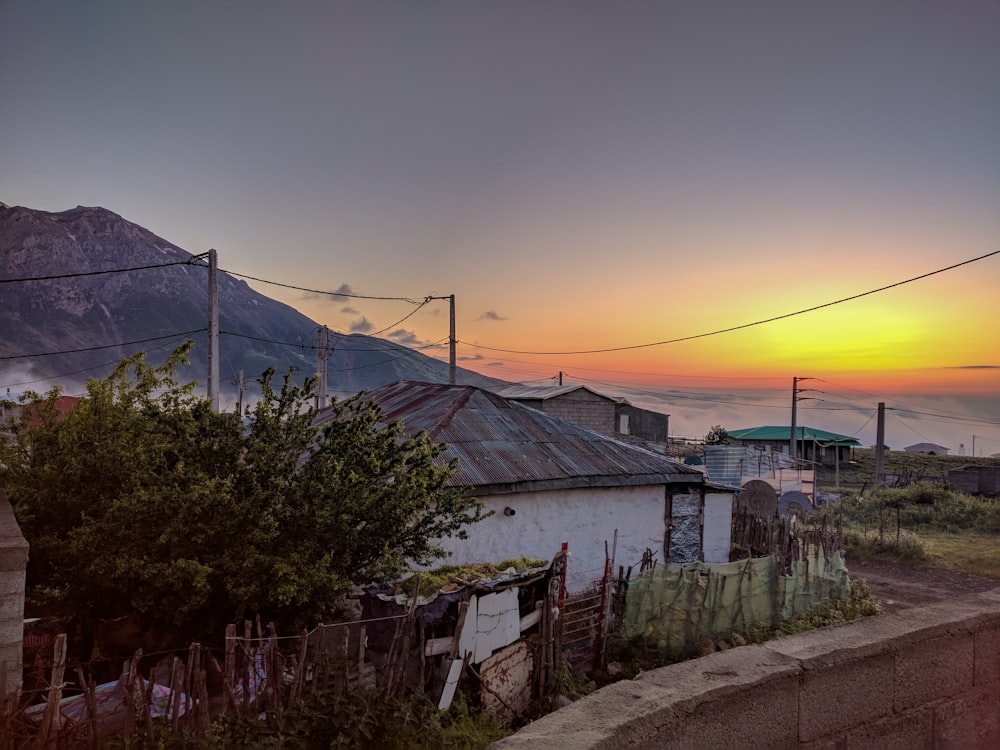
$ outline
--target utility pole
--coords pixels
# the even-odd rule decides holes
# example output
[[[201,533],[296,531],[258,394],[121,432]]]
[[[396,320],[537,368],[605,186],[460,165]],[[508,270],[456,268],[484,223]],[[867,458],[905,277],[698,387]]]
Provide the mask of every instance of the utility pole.
[[[237,404],[237,412],[242,418],[243,412],[243,403],[245,380],[244,371],[240,369],[237,380],[238,397]]]
[[[790,436],[789,455],[793,460],[797,458],[797,412],[798,378],[793,376],[792,406],[791,404],[791,429]]]
[[[208,251],[209,261],[209,267],[208,280],[209,284],[208,297],[208,338],[209,342],[208,353],[208,366],[207,395],[213,410],[219,413],[220,407],[219,384],[219,330],[218,307],[218,271],[217,252],[214,248]]]
[[[450,305],[450,323],[449,346],[449,382],[452,386],[456,384],[456,322],[455,295],[452,294],[448,297]]]
[[[792,459],[798,459],[797,416],[797,405],[798,401],[807,399],[811,397],[800,398],[798,394],[808,389],[800,389],[797,384],[801,381],[815,379],[810,377],[793,377],[792,403],[791,414],[791,430],[789,447],[791,452],[789,454]]]
[[[563,371],[559,371],[558,376],[558,385],[561,386],[563,385]]]
[[[329,349],[329,328],[324,325],[317,329],[318,338],[317,343],[316,366],[316,373],[318,380],[318,385],[315,403],[316,410],[325,407],[327,400],[327,384]]]
[[[884,443],[885,423],[885,403],[879,401],[877,413],[877,425],[875,463],[875,482],[876,486],[880,486],[884,484],[884,455],[885,447]]]

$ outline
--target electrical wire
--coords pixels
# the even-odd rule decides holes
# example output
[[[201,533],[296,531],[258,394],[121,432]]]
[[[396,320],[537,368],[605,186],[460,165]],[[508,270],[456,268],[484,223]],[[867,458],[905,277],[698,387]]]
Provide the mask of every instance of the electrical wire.
[[[427,297],[420,305],[416,307],[404,317],[398,321],[380,330],[375,331],[367,335],[376,336],[385,332],[401,324],[414,315],[431,301],[431,297]]]
[[[405,297],[398,297],[363,295],[352,293],[313,289],[269,280],[240,273],[235,271],[219,269],[220,271],[236,277],[289,289],[316,294],[358,299],[389,301],[403,301],[415,305],[425,304],[431,298],[425,297],[420,299]]]
[[[20,282],[32,282],[81,277],[130,272],[174,266],[179,265],[201,265],[194,262],[201,256],[193,256],[191,259],[160,264],[156,264],[125,268],[103,270],[99,271],[81,272],[46,276],[26,277],[10,279],[0,279],[0,284]]]
[[[529,355],[553,356],[604,353],[639,349],[676,343],[712,336],[752,327],[800,315],[858,299],[932,276],[1000,254],[1000,249],[956,264],[875,289],[796,311],[748,323],[708,332],[661,341],[634,345],[587,350],[567,351],[533,351],[504,349],[475,344],[462,341],[464,345],[496,352]]]
[[[59,374],[33,380],[14,383],[0,384],[0,388],[9,388],[22,386],[70,377],[94,370],[96,370],[118,364],[121,359],[115,359],[96,365],[69,372]],[[171,342],[168,342],[149,348],[146,353],[157,351],[166,347],[171,346]],[[176,338],[182,338],[181,335]]]
[[[207,328],[196,329],[196,330],[137,340],[84,348],[20,355],[12,355],[0,356],[0,361],[57,355],[79,353],[132,345],[142,343],[183,337],[207,331]]]

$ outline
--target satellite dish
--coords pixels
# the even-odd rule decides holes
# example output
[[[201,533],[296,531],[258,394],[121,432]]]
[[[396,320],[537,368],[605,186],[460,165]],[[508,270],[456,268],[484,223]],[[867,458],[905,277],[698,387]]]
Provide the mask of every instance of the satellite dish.
[[[813,505],[808,495],[800,491],[789,491],[781,496],[778,503],[778,515],[782,517],[794,516],[801,518],[807,511],[812,510]]]
[[[772,486],[763,480],[755,479],[745,483],[737,499],[738,507],[744,508],[754,515],[765,520],[770,520],[776,517],[778,508],[778,495]]]

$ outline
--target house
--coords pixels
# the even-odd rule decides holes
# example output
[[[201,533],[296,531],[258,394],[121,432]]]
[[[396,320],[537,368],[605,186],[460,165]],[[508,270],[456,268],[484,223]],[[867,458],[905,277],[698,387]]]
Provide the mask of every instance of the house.
[[[849,460],[851,456],[851,449],[861,445],[857,438],[806,426],[798,426],[796,430],[797,446],[796,457],[829,466]],[[791,426],[761,426],[727,431],[730,444],[750,446],[765,452],[772,451],[788,454],[791,440]]]
[[[424,430],[433,441],[449,446],[438,460],[458,459],[458,471],[449,484],[465,488],[495,512],[490,517],[468,528],[469,539],[444,539],[441,544],[452,554],[447,562],[460,564],[528,557],[547,559],[567,541],[574,572],[595,570],[595,577],[602,576],[607,552],[615,554],[616,565],[639,564],[648,550],[660,561],[728,561],[733,490],[708,483],[703,473],[658,454],[620,441],[476,387],[401,381],[372,391],[366,397],[380,406],[384,422],[401,421],[408,435]],[[317,422],[330,418],[328,410],[322,411]]]
[[[0,420],[5,420],[9,418],[22,419],[29,424],[34,425],[41,424],[47,404],[46,396],[42,396],[39,400],[25,400],[22,394],[8,394],[0,400]],[[81,401],[82,397],[63,395],[59,395],[51,402],[55,417],[58,421],[63,418]]]
[[[927,442],[921,442],[904,448],[904,451],[909,452],[913,452],[924,453],[932,455],[948,455],[950,448]]]
[[[669,435],[669,415],[637,407],[622,398],[610,397],[581,385],[533,386],[515,384],[493,390],[501,396],[584,427],[611,436],[633,436],[649,442],[666,443]]]

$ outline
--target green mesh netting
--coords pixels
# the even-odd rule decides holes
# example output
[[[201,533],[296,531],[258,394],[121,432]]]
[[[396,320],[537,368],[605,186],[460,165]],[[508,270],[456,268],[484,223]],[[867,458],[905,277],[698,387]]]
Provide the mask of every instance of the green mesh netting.
[[[628,583],[625,611],[622,622],[624,637],[631,641],[636,640],[645,648],[671,657],[688,653],[706,639],[725,639],[735,632],[746,633],[754,625],[772,625],[805,613],[826,598],[847,598],[850,594],[850,584],[842,554],[838,551],[825,554],[819,547],[813,553],[781,570],[774,556],[754,558],[723,564],[673,564],[659,567]]]

